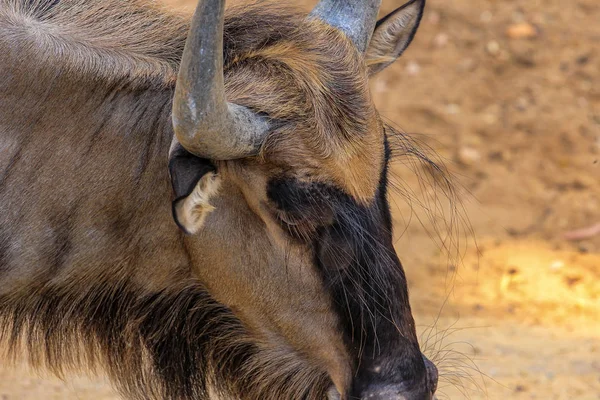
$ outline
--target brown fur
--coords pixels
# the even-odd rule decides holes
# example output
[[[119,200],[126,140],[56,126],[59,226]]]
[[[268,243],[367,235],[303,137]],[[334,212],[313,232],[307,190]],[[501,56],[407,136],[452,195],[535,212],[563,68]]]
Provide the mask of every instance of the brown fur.
[[[206,399],[211,393],[253,400],[320,399],[333,383],[342,394],[348,391],[354,367],[341,337],[338,317],[307,247],[289,241],[265,206],[266,180],[285,172],[300,180],[334,185],[361,204],[370,204],[377,191],[384,162],[384,134],[368,90],[368,71],[362,56],[340,32],[292,10],[261,4],[229,11],[225,31],[225,80],[228,100],[269,116],[274,126],[258,158],[217,164],[222,185],[204,229],[198,235],[184,238],[171,219],[167,157],[173,134],[170,117],[171,99],[188,25],[187,19],[161,11],[141,0],[4,0],[0,0],[0,121],[0,299],[0,338],[13,353],[24,346],[34,366],[46,366],[57,372],[83,366],[106,369],[120,391],[134,399]],[[406,335],[415,343],[414,328],[409,322]]]
[[[281,128],[274,131],[268,139],[262,155],[275,165],[296,170],[301,177],[304,173],[328,183],[332,180],[360,200],[367,202],[373,197],[378,183],[377,177],[382,167],[383,157],[383,138],[379,120],[371,102],[364,62],[349,40],[338,31],[316,20],[306,20],[305,16],[291,14],[292,18],[282,39],[272,46],[245,49],[236,45],[236,50],[243,50],[243,56],[237,56],[227,63],[226,74],[226,85],[230,101],[246,105],[255,110],[267,112],[274,120],[283,122]],[[262,22],[270,17],[259,16]],[[253,93],[252,98],[247,97],[247,93]]]

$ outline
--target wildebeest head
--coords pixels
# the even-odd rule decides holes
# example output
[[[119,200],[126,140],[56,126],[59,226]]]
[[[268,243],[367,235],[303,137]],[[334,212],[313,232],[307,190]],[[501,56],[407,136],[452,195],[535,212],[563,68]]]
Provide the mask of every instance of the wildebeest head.
[[[427,399],[432,397],[438,380],[435,367],[421,355],[410,309],[405,276],[392,244],[392,226],[386,195],[389,150],[385,128],[369,95],[369,78],[398,58],[413,38],[423,12],[425,0],[413,0],[377,22],[380,0],[322,0],[309,16],[268,7],[234,11],[224,22],[224,0],[203,0],[198,6],[183,56],[175,94],[173,116],[176,139],[172,146],[170,167],[176,198],[173,208],[177,224],[190,235],[185,238],[198,277],[218,301],[230,307],[251,335],[281,369],[303,367],[322,372],[332,387],[328,397],[348,399]],[[303,388],[298,391],[309,397],[318,392]]]

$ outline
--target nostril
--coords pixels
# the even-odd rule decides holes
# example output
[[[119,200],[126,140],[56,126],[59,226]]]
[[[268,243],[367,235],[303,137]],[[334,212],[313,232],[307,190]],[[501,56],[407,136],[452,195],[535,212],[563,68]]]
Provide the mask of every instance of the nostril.
[[[389,364],[380,361],[369,365],[360,370],[352,385],[350,392],[342,399],[347,400],[434,400],[438,382],[438,371],[435,365],[421,353],[417,353],[404,368],[398,368],[397,364],[390,368]]]
[[[332,387],[328,390],[326,399],[329,400],[341,400],[341,397],[338,391],[335,387]]]
[[[406,400],[406,397],[402,394],[398,388],[386,386],[375,386],[370,388],[362,393],[360,399],[363,400]]]
[[[427,372],[428,383],[430,386],[431,393],[435,393],[437,389],[438,379],[439,378],[438,371],[437,367],[428,359],[424,356],[423,357],[424,361]]]
[[[373,385],[375,386],[370,386],[356,395],[348,397],[349,399],[356,400],[432,400],[436,399],[432,392],[430,392],[421,385],[418,387],[408,388],[404,385]]]

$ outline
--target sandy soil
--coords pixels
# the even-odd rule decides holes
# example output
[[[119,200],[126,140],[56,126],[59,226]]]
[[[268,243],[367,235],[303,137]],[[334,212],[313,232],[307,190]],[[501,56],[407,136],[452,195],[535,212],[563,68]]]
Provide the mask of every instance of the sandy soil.
[[[450,193],[441,177],[403,156],[394,169],[397,188],[394,201],[399,250],[410,280],[412,303],[426,353],[438,362],[441,372],[440,397],[456,399],[600,399],[600,236],[579,242],[568,242],[561,237],[567,231],[600,221],[600,9],[595,0],[561,1],[430,0],[421,31],[403,58],[372,84],[382,114],[440,156],[453,174],[456,191]],[[53,378],[35,376],[20,370],[0,372],[0,400],[27,399],[117,399],[106,383],[98,379],[69,379],[67,384]],[[166,0],[176,7],[189,7],[191,0]],[[401,2],[384,0],[384,13]],[[304,1],[307,8],[315,1]]]

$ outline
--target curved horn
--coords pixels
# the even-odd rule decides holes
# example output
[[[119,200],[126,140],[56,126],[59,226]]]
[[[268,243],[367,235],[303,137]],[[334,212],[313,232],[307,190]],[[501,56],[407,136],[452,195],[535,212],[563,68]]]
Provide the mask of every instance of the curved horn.
[[[257,154],[269,128],[266,120],[245,107],[229,103],[225,99],[223,68],[223,58],[224,0],[200,0],[193,19],[182,57],[173,103],[173,122],[176,138],[186,150],[200,157],[221,160],[235,159]]]
[[[359,51],[364,53],[368,46],[376,24],[378,11],[381,5],[381,0],[321,0],[313,10],[311,15],[320,19],[332,26],[337,28],[345,33],[353,42]]]

